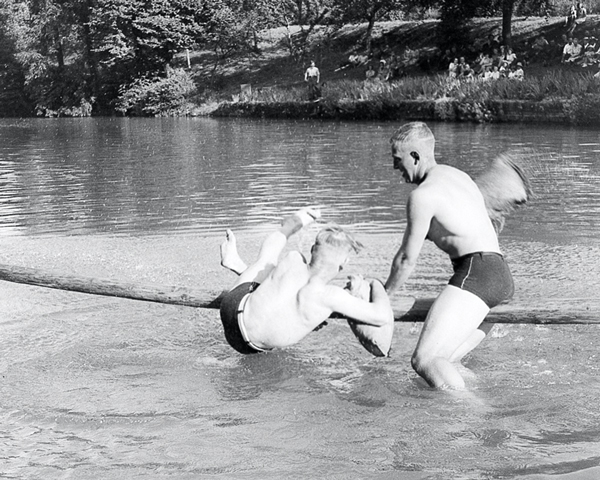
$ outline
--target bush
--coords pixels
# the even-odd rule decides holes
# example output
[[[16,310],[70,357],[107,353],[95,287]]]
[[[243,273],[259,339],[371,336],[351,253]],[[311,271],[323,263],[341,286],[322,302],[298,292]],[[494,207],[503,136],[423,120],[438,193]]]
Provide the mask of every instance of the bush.
[[[118,98],[115,103],[115,110],[125,115],[142,116],[177,116],[190,114],[194,107],[188,100],[195,92],[196,88],[192,78],[186,70],[180,69],[168,69],[166,77],[147,77],[139,78],[127,86],[122,88]]]

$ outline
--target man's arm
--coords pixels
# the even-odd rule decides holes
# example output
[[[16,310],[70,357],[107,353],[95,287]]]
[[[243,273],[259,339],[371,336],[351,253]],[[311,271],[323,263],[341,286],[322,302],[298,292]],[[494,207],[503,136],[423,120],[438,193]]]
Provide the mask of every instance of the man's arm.
[[[402,243],[392,262],[391,271],[385,285],[386,291],[391,294],[403,285],[413,271],[424,242],[429,230],[431,221],[433,217],[433,212],[430,200],[424,197],[427,192],[423,192],[417,189],[413,191],[409,197],[407,204],[407,226],[404,234]]]
[[[330,285],[323,294],[323,300],[329,309],[353,320],[370,325],[377,326],[382,326],[394,321],[394,314],[387,294],[381,282],[377,280],[370,281],[370,299],[362,299],[354,296],[346,290],[336,286]]]

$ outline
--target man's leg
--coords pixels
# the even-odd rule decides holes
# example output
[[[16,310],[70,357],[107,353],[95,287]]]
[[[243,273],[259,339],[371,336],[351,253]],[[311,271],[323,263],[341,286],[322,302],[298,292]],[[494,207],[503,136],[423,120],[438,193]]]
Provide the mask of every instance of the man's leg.
[[[281,227],[276,231],[267,236],[260,249],[257,260],[252,264],[246,267],[244,261],[238,256],[235,238],[232,231],[228,230],[226,240],[221,248],[222,265],[239,274],[238,278],[231,289],[243,283],[250,282],[262,282],[276,265],[280,255],[286,245],[288,238],[305,226],[313,222],[320,217],[320,212],[314,209],[304,208],[283,220]]]
[[[452,364],[452,358],[456,357],[455,353],[471,339],[489,311],[489,307],[479,298],[473,294],[448,284],[433,304],[429,312],[412,359],[413,368],[433,387],[439,387],[464,388],[465,384],[455,365]]]
[[[454,352],[450,358],[450,361],[454,363],[460,362],[466,355],[479,345],[493,327],[493,324],[483,322],[468,338],[463,344],[459,346],[457,350]]]
[[[247,266],[240,256],[237,250],[237,245],[236,238],[232,230],[228,229],[226,231],[226,240],[222,243],[220,248],[221,260],[221,265],[239,275],[248,268]]]

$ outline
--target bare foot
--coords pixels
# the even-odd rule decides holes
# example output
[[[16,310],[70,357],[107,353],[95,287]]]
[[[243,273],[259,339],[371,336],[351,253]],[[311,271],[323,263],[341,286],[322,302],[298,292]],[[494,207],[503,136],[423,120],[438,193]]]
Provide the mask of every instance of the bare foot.
[[[321,217],[321,213],[319,209],[316,208],[304,207],[294,214],[301,220],[303,227],[308,225]]]
[[[234,272],[239,275],[248,268],[247,266],[240,257],[237,250],[237,245],[235,236],[231,230],[227,228],[226,235],[226,240],[220,245],[221,263],[222,266]]]
[[[304,227],[314,222],[321,217],[321,213],[319,209],[314,208],[304,207],[285,219],[282,224],[282,228],[284,232],[288,237],[292,234],[297,232]]]

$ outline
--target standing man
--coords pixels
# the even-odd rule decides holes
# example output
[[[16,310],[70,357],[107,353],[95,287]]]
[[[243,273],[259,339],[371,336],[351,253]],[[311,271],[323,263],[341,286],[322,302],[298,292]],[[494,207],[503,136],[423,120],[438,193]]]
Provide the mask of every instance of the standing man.
[[[413,270],[425,240],[429,239],[450,257],[455,273],[433,304],[428,314],[411,360],[413,369],[433,387],[464,388],[465,382],[454,364],[459,361],[482,341],[490,327],[480,325],[491,308],[510,298],[514,290],[512,276],[499,247],[497,235],[491,221],[480,189],[467,174],[453,167],[437,164],[434,155],[435,138],[427,125],[418,121],[401,126],[391,139],[394,168],[400,171],[405,181],[418,186],[409,196],[407,204],[407,225],[401,245],[393,261],[390,274],[385,286],[389,295],[403,285]]]
[[[319,93],[320,71],[315,65],[315,61],[311,61],[310,65],[305,72],[304,80],[308,83],[308,91],[309,101],[316,100],[320,96]]]

